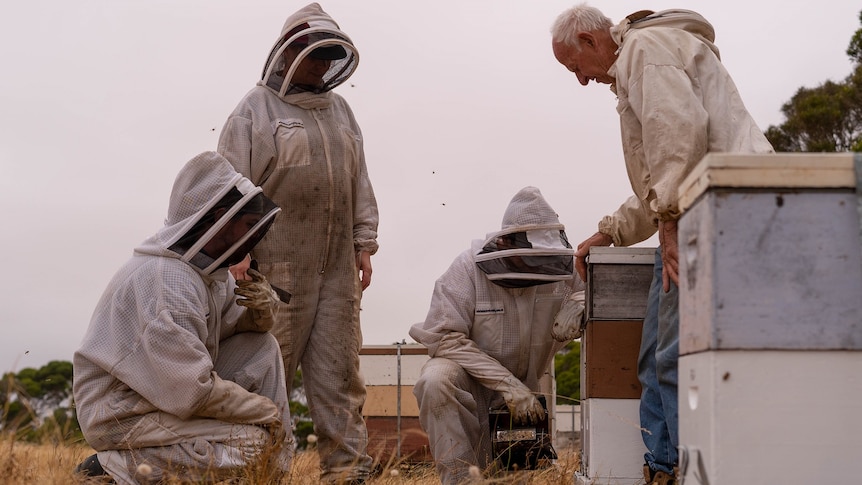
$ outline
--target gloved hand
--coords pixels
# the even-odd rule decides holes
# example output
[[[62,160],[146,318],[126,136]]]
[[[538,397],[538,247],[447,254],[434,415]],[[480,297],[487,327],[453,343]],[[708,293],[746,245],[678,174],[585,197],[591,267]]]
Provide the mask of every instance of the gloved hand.
[[[583,332],[584,303],[585,295],[584,291],[573,292],[569,298],[564,301],[558,313],[555,317],[552,329],[552,337],[557,341],[564,342],[581,337]]]
[[[256,332],[267,332],[274,326],[274,312],[279,298],[264,276],[256,270],[248,269],[247,274],[252,280],[236,280],[237,286],[234,291],[237,296],[242,297],[237,300],[237,304],[247,308],[246,316],[237,323],[237,332],[251,331]]]
[[[530,390],[522,383],[512,376],[504,380],[498,388],[504,399],[511,415],[513,419],[516,423],[524,424],[537,423],[545,416],[546,411]]]
[[[213,387],[207,400],[196,410],[195,415],[214,418],[233,423],[265,425],[272,425],[280,420],[280,414],[278,408],[272,400],[264,396],[248,391],[238,384],[232,381],[224,380],[214,373],[212,375],[214,382]]]

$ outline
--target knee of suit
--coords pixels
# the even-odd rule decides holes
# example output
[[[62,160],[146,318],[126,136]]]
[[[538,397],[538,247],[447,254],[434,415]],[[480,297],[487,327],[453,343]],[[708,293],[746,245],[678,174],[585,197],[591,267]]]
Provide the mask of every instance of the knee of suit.
[[[468,386],[469,376],[459,365],[444,359],[433,359],[438,362],[429,362],[425,367],[415,385],[413,392],[420,404],[429,401],[442,401],[451,402],[458,392],[469,391]]]

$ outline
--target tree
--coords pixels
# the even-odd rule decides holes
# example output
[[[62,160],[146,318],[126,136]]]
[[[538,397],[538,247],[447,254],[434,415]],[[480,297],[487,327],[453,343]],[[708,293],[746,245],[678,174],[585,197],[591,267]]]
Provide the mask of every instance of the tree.
[[[862,63],[862,28],[856,31],[851,39],[849,46],[846,52],[851,59],[858,64]],[[860,11],[859,19],[862,24],[862,11]]]
[[[29,440],[38,440],[46,437],[66,439],[80,439],[81,435],[77,420],[71,404],[72,391],[73,369],[71,362],[65,361],[52,361],[38,369],[24,368],[16,374],[6,372],[0,386],[0,430],[16,432],[21,438]]]
[[[786,121],[779,126],[771,126],[764,132],[776,151],[793,152],[825,152],[862,151],[862,29],[858,29],[852,38],[846,52],[855,65],[852,73],[841,82],[827,81],[814,88],[801,87],[781,109]],[[862,11],[859,17],[862,24]]]
[[[21,370],[17,376],[17,381],[31,400],[35,411],[40,415],[51,412],[63,402],[71,397],[73,376],[73,367],[71,362],[65,361],[52,361],[38,369],[26,368]]]
[[[556,355],[554,360],[557,391],[556,404],[578,404],[580,401],[580,341],[572,341],[566,345],[566,347]]]

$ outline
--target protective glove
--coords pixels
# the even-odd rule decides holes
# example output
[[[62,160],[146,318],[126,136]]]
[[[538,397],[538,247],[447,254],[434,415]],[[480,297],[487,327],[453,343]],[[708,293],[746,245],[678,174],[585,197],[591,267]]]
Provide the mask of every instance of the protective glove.
[[[546,411],[530,390],[522,383],[510,375],[503,381],[498,388],[503,397],[513,419],[516,423],[523,424],[538,423],[545,415]]]
[[[275,291],[268,282],[264,275],[253,269],[249,269],[246,274],[252,278],[251,280],[236,280],[237,286],[234,291],[237,296],[242,297],[237,300],[237,304],[247,308],[246,316],[237,323],[237,332],[251,331],[256,332],[266,332],[272,329],[275,320],[274,312],[279,299]]]
[[[569,298],[564,301],[559,311],[555,317],[552,329],[552,335],[553,339],[559,342],[566,342],[570,340],[580,338],[583,332],[584,303],[585,295],[584,291],[573,292]]]
[[[221,379],[213,372],[214,383],[210,394],[206,401],[194,413],[199,416],[209,417],[232,423],[264,425],[274,425],[280,421],[280,414],[278,408],[272,400],[264,396],[248,391],[234,382]]]

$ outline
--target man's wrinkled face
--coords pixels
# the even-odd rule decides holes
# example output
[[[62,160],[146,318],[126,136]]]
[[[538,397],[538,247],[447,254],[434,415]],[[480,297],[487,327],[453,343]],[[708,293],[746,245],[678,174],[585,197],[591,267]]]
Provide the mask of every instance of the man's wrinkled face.
[[[554,56],[563,66],[576,75],[580,83],[585,86],[591,81],[606,84],[613,84],[616,80],[609,75],[608,71],[616,60],[616,46],[610,39],[609,35],[605,38],[599,37],[590,33],[582,33],[578,35],[580,42],[580,49],[557,41],[552,42]]]

